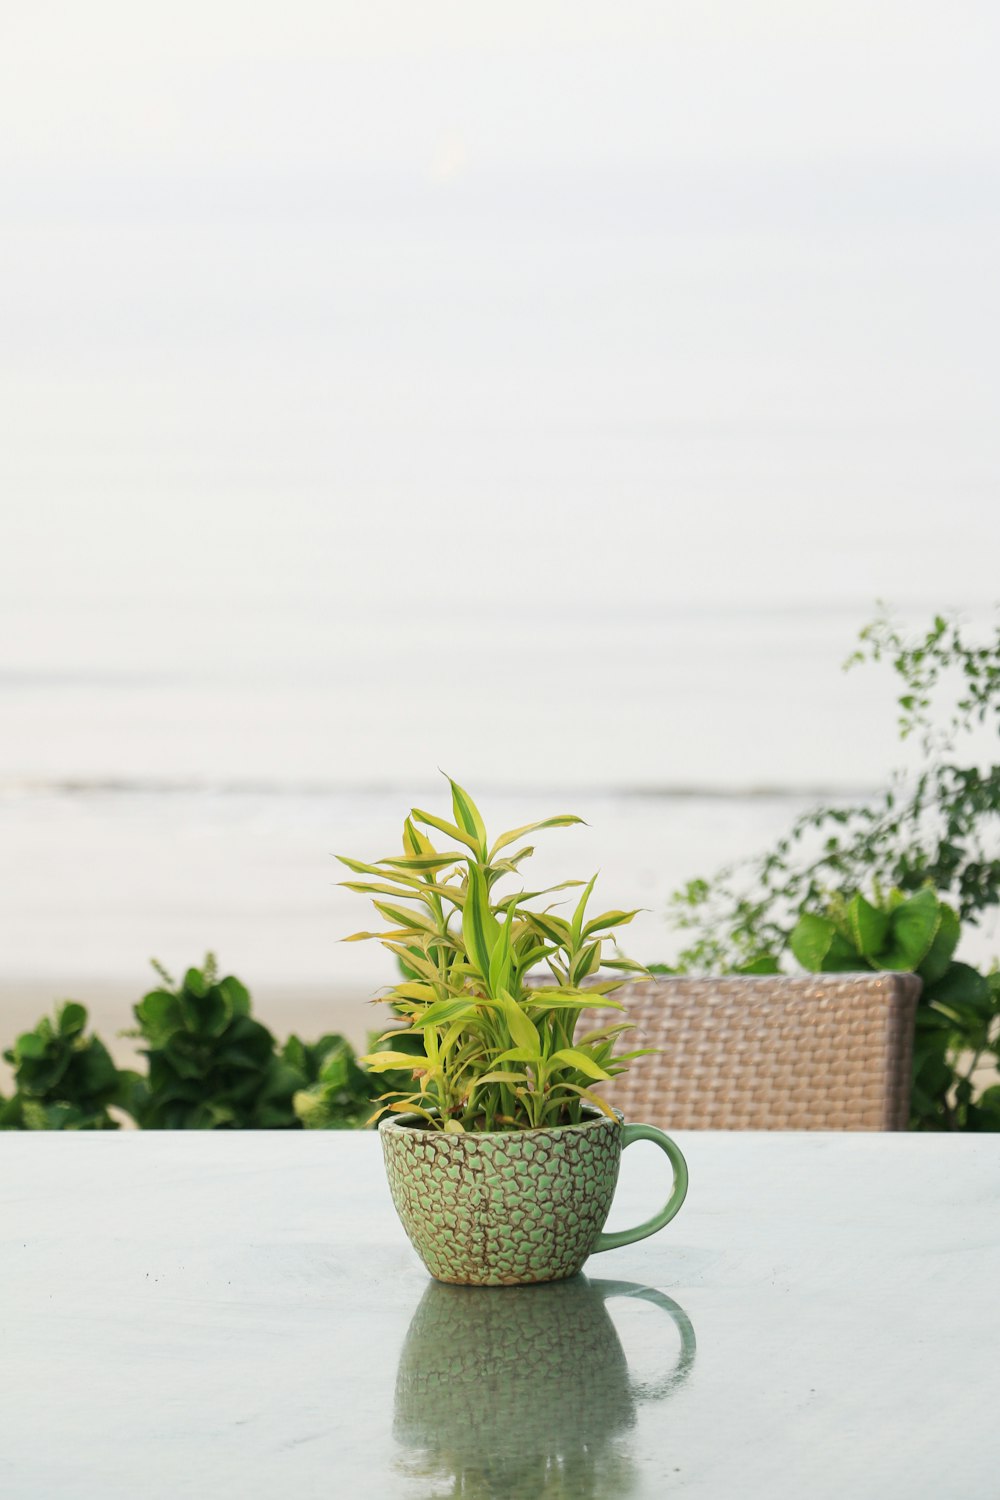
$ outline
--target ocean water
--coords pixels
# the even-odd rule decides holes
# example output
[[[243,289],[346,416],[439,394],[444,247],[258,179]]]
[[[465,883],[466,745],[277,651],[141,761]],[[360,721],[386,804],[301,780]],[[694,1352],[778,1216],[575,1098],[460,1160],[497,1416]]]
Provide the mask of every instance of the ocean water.
[[[4,793],[5,978],[44,979],[64,989],[75,981],[144,984],[152,954],[177,971],[210,949],[252,985],[371,990],[392,977],[391,960],[374,944],[339,945],[338,939],[373,923],[367,899],[340,889],[335,851],[368,860],[397,852],[403,814],[416,797],[424,804],[433,788],[398,788],[393,792],[353,791],[25,790]],[[480,800],[496,831],[560,810],[577,811],[590,825],[539,835],[532,885],[601,871],[594,902],[649,908],[627,932],[628,950],[650,960],[667,957],[672,944],[662,916],[670,890],[689,875],[709,872],[722,860],[753,849],[779,832],[800,803],[795,798],[650,797],[578,791],[574,794],[487,793]]]
[[[531,885],[601,872],[595,898],[610,906],[647,908],[628,933],[628,951],[645,960],[670,959],[677,941],[664,920],[668,894],[686,880],[764,849],[818,798],[865,794],[899,759],[889,679],[880,670],[839,671],[854,621],[849,611],[701,611],[548,621],[543,675],[534,680],[522,670],[543,627],[537,620],[504,631],[512,670],[493,673],[484,707],[471,711],[486,645],[485,632],[443,648],[440,688],[400,671],[398,639],[384,628],[346,639],[334,632],[326,664],[290,648],[285,662],[254,673],[207,660],[204,670],[144,675],[123,668],[9,673],[0,690],[6,732],[0,745],[0,887],[3,891],[2,979],[45,981],[60,989],[105,980],[142,986],[152,954],[178,970],[211,949],[252,984],[371,989],[388,978],[387,961],[375,945],[341,945],[337,939],[368,924],[367,902],[338,888],[338,852],[369,860],[396,851],[403,816],[413,804],[449,810],[439,765],[470,787],[496,831],[559,812],[578,812],[588,826],[540,835]],[[275,649],[274,632],[247,616],[243,625]],[[594,693],[574,690],[574,680],[596,684]],[[438,648],[425,634],[423,656]]]

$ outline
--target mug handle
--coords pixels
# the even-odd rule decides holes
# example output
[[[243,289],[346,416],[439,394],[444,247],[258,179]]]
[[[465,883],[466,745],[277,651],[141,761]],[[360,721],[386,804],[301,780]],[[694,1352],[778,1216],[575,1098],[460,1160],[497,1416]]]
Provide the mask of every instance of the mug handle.
[[[694,1364],[697,1348],[696,1336],[690,1318],[679,1304],[659,1290],[626,1282],[609,1282],[595,1281],[590,1284],[599,1289],[603,1302],[618,1295],[647,1302],[664,1310],[673,1322],[680,1336],[681,1345],[674,1368],[658,1381],[640,1383],[632,1382],[632,1394],[639,1400],[660,1400],[680,1388],[686,1381]]]
[[[673,1169],[673,1188],[667,1203],[660,1212],[632,1229],[609,1233],[601,1232],[590,1254],[613,1249],[641,1240],[659,1231],[677,1214],[685,1199],[688,1188],[688,1169],[683,1155],[673,1140],[657,1128],[644,1124],[628,1124],[623,1126],[622,1151],[637,1140],[649,1140],[658,1145],[668,1157]]]

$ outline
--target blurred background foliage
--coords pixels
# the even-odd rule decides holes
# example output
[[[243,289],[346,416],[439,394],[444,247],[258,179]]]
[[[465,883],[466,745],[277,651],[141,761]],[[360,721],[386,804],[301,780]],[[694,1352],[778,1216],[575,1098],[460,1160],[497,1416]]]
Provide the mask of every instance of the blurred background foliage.
[[[925,1130],[1000,1131],[1000,973],[995,962],[983,972],[956,957],[963,928],[976,926],[1000,905],[1000,765],[982,764],[983,734],[990,754],[1000,726],[1000,623],[974,640],[960,621],[937,614],[926,629],[906,637],[884,611],[867,627],[847,665],[885,662],[895,674],[900,738],[919,743],[917,767],[893,773],[884,789],[868,799],[818,806],[799,818],[771,850],[750,861],[692,880],[672,898],[668,917],[684,944],[673,962],[649,965],[655,972],[773,973],[795,966],[815,971],[912,970],[924,981],[915,1041],[911,1128]],[[160,984],[136,1003],[131,1036],[139,1042],[145,1071],[119,1069],[101,1038],[88,1032],[86,1008],[69,1000],[3,1052],[13,1071],[14,1094],[0,1098],[0,1129],[114,1129],[127,1122],[146,1129],[355,1128],[365,1125],[386,1087],[403,1086],[407,1075],[370,1075],[345,1037],[330,1033],[308,1043],[293,1035],[282,1045],[252,1013],[249,992],[234,976],[220,977],[213,957],[189,970],[178,984],[159,968]]]
[[[350,1044],[341,1036],[327,1034],[311,1045],[292,1035],[280,1048],[269,1029],[252,1016],[249,992],[233,975],[220,978],[211,954],[200,968],[189,968],[179,984],[159,969],[161,984],[134,1005],[135,1028],[125,1034],[139,1041],[145,1071],[117,1069],[101,1039],[87,1032],[86,1008],[68,1001],[3,1053],[13,1070],[15,1090],[11,1099],[0,1099],[0,1129],[117,1129],[123,1123],[146,1129],[261,1129],[354,1128],[364,1124],[385,1084],[359,1067]]]
[[[995,960],[984,974],[954,958],[963,925],[975,927],[1000,904],[1000,764],[983,765],[982,750],[993,756],[1000,723],[1000,623],[974,639],[959,620],[937,614],[925,629],[907,637],[884,610],[861,632],[859,646],[844,665],[887,663],[895,676],[900,739],[918,742],[917,768],[893,772],[884,790],[869,799],[818,806],[799,818],[773,848],[754,859],[689,882],[671,898],[669,919],[685,943],[676,961],[657,970],[702,973],[776,973],[790,961],[810,970],[914,970],[924,985],[917,1016],[911,1126],[918,1129],[1000,1130],[1000,978]]]

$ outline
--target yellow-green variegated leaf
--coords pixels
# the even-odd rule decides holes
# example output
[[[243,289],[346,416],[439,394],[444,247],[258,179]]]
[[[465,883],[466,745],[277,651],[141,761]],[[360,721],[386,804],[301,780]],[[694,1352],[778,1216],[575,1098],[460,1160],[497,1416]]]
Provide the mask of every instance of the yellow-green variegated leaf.
[[[464,880],[461,884],[457,884],[449,882],[427,885],[426,889],[432,894],[448,901],[457,909],[462,909],[465,903],[466,895]]]
[[[356,893],[375,895],[387,895],[396,900],[412,900],[421,903],[433,911],[432,897],[447,900],[458,910],[464,905],[465,893],[461,888],[414,879],[413,889],[404,889],[382,884],[346,881],[339,883],[341,887]],[[394,879],[398,878],[393,872],[383,871],[384,879]]]
[[[405,966],[433,982],[438,982],[440,978],[439,970],[426,959],[416,954],[410,949],[405,946],[392,941],[383,940],[383,946],[402,960]]]
[[[372,876],[378,879],[396,879],[397,877],[378,865],[368,863],[343,856],[337,855],[336,859],[354,874]],[[412,885],[419,885],[417,881],[400,876],[400,883],[406,883]]]
[[[451,838],[458,840],[478,855],[480,851],[475,838],[456,825],[418,808],[414,808],[411,813],[411,818],[416,822],[433,828]]]
[[[413,823],[412,818],[408,817],[404,822],[403,837],[403,845],[404,853],[408,855],[431,855],[437,852],[430,840],[423,835]]]
[[[509,1033],[517,1048],[522,1048],[531,1053],[534,1058],[540,1058],[542,1052],[541,1041],[537,1029],[526,1012],[509,994],[504,994],[502,998],[503,1004],[503,1014]]]
[[[574,815],[559,815],[554,817],[522,826],[501,835],[494,844],[490,853],[489,860],[490,864],[499,850],[536,831],[558,827],[563,827],[584,823],[583,819]]]
[[[393,987],[391,993],[387,998],[391,1000],[400,1000],[433,1003],[438,997],[435,989],[432,984],[414,981],[401,983]]]
[[[600,964],[601,948],[601,942],[597,941],[583,949],[574,961],[571,971],[571,982],[575,985],[580,984],[584,979],[597,970]]]
[[[419,1028],[408,1026],[402,1026],[396,1023],[387,1030],[373,1040],[369,1037],[369,1044],[376,1052],[383,1044],[405,1036],[416,1036],[421,1035]]]
[[[577,1045],[582,1046],[605,1040],[613,1040],[634,1027],[634,1023],[625,1022],[591,1031],[575,1039]]]
[[[591,920],[584,926],[582,936],[586,939],[601,931],[611,931],[632,921],[642,909],[637,909],[629,911],[616,910],[607,912],[598,917]]]
[[[430,1125],[438,1126],[440,1122],[437,1117],[417,1102],[422,1096],[418,1094],[406,1099],[397,1101],[388,1106],[388,1111],[399,1114],[416,1114],[427,1120]]]
[[[582,935],[583,920],[588,902],[597,878],[596,872],[584,890],[574,913],[571,923],[571,933],[574,948],[579,945]]]
[[[534,855],[536,849],[532,846],[526,846],[502,860],[490,859],[490,863],[493,868],[514,871],[520,863]]]
[[[566,889],[583,886],[584,881],[572,879],[541,890],[529,892],[516,892],[503,898],[497,902],[498,908],[505,908],[512,903],[516,903],[521,906],[528,901]],[[521,913],[527,919],[543,915],[549,920],[553,920],[546,914],[539,914],[528,912]],[[563,923],[568,934],[568,924]]]
[[[588,996],[606,997],[631,982],[628,978],[624,977],[612,977],[595,981],[588,981],[586,992]],[[609,1000],[608,1005],[614,1004],[619,1008],[623,1008],[619,1002],[613,1002]]]
[[[482,1019],[474,1013],[472,1017],[458,1017],[449,1024],[441,1039],[440,1051],[445,1057],[450,1059],[449,1066],[457,1074],[462,1070],[462,1057],[468,1057],[470,1050],[468,1045],[455,1051],[457,1045],[468,1026]]]
[[[561,1049],[551,1055],[551,1063],[573,1068],[596,1081],[607,1081],[611,1076],[602,1068],[587,1054],[574,1047]]]
[[[544,1009],[571,1008],[612,1008],[624,1011],[624,1006],[619,1002],[608,999],[604,985],[588,986],[586,991],[578,991],[569,986],[553,989],[533,989],[528,992],[526,1003]],[[621,981],[608,981],[607,984],[613,987],[620,985]]]
[[[465,1019],[474,1018],[478,1015],[477,1002],[467,995],[437,1000],[425,1011],[415,1018],[415,1023],[421,1028],[440,1025],[460,1018]]]
[[[497,1064],[512,1062],[536,1063],[540,1060],[538,1052],[527,1047],[519,1046],[507,1050],[494,1058]]]
[[[515,973],[517,986],[523,984],[525,975],[552,950],[543,945],[524,945],[519,947],[515,955],[516,963]]]
[[[432,887],[414,882],[414,888],[410,889],[375,882],[361,881],[339,881],[340,887],[356,893],[386,895],[396,900],[413,900],[427,904],[427,895],[432,892]],[[383,880],[396,878],[389,871],[382,871]]]
[[[490,909],[489,897],[484,876],[480,868],[473,863],[469,867],[467,897],[462,918],[462,934],[467,954],[483,979],[487,981],[490,971],[490,961],[501,932],[500,925]]]
[[[355,873],[373,876],[379,881],[396,881],[396,886],[362,884],[354,882],[341,882],[342,886],[353,891],[364,893],[376,892],[393,896],[397,899],[426,901],[429,894],[449,899],[456,907],[463,905],[464,895],[461,886],[451,886],[446,883],[434,883],[417,873],[407,873],[405,869],[371,865],[337,856],[339,860]]]
[[[478,853],[485,859],[487,848],[487,834],[482,817],[476,805],[468,793],[449,776],[448,779],[452,792],[453,811],[456,824],[470,837],[475,839]]]
[[[414,928],[438,936],[442,936],[433,921],[413,911],[395,907],[383,901],[375,900],[373,904],[376,910],[388,921],[399,927]]]
[[[340,942],[347,943],[373,939],[381,939],[385,937],[385,932],[360,931],[344,937],[339,940]]]
[[[524,913],[527,919],[535,930],[544,938],[558,947],[565,947],[570,937],[569,925],[563,919],[555,917],[548,913]]]
[[[441,853],[386,857],[378,861],[379,867],[388,866],[393,870],[404,874],[413,873],[434,873],[452,866],[457,862],[469,858],[463,851],[442,851]],[[384,868],[378,871],[385,876]]]
[[[401,932],[407,943],[412,943],[417,950],[434,961],[440,962],[443,953],[462,954],[463,950],[451,934],[415,928],[411,926]],[[397,936],[397,934],[383,934],[383,938],[387,936]]]
[[[489,976],[489,986],[493,995],[498,995],[510,986],[512,963],[512,926],[516,908],[510,907],[507,912],[506,919],[502,925],[490,959]]]
[[[559,1083],[560,1088],[574,1093],[585,1100],[605,1115],[612,1119],[617,1119],[613,1108],[604,1100],[585,1088],[567,1083]]]
[[[405,1070],[411,1072],[415,1069],[419,1069],[424,1065],[425,1060],[408,1053],[389,1051],[382,1051],[367,1054],[359,1059],[371,1072],[382,1072],[392,1070]]]

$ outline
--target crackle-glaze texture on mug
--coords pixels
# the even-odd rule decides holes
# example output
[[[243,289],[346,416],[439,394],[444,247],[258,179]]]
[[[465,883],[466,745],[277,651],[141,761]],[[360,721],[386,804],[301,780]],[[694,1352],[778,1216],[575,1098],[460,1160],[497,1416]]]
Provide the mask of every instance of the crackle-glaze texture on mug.
[[[392,1198],[409,1238],[432,1275],[442,1282],[476,1285],[512,1285],[552,1281],[575,1275],[589,1256],[608,1216],[618,1177],[622,1145],[621,1122],[602,1116],[576,1125],[526,1131],[457,1135],[409,1126],[405,1117],[381,1123],[380,1132]]]

